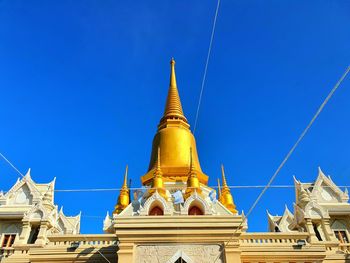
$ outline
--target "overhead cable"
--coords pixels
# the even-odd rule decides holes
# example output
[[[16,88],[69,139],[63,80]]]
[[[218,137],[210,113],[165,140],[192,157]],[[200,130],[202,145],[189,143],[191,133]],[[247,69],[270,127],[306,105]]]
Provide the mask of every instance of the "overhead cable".
[[[199,97],[197,109],[195,119],[193,131],[193,134],[195,134],[199,113],[202,97],[203,92],[205,84],[208,66],[209,61],[211,52],[212,46],[213,41],[215,32],[216,24],[217,19],[220,5],[220,0],[218,0],[217,3],[214,19],[213,24],[210,40],[209,45],[204,72],[202,80],[201,88]]]
[[[17,173],[21,175],[22,178],[24,175],[10,162],[0,151],[0,156],[14,169]]]
[[[213,263],[215,263],[225,249],[225,248],[232,240],[235,234],[240,228],[247,219],[259,202],[264,194],[271,185],[274,180],[297,147],[311,127],[314,122],[320,114],[326,105],[345,78],[350,70],[350,66],[348,66],[344,73],[329,93],[312,118],[295,143],[289,151],[270,179],[248,211],[247,215],[244,215],[242,221],[231,236],[229,240],[225,244],[223,250],[219,252],[219,254]]]

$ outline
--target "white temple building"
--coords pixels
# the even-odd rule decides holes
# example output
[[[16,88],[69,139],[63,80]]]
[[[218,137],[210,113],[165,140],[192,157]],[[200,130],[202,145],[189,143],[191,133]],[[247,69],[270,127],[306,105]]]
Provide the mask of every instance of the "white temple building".
[[[54,200],[55,178],[50,182],[46,184],[39,184],[33,181],[29,169],[25,176],[17,181],[9,191],[4,194],[2,191],[0,194],[0,242],[3,248],[7,248],[26,245],[42,245],[46,244],[48,236],[55,234],[79,234],[80,230],[80,214],[72,217],[66,216],[63,212],[63,207],[58,211],[58,206],[54,204]]]

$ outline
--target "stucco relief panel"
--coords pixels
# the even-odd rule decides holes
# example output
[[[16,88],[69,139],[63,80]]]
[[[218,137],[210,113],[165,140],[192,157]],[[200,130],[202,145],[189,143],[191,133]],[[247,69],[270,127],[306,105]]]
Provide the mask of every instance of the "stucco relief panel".
[[[152,262],[167,263],[177,252],[181,251],[187,255],[194,263],[212,263],[216,258],[219,254],[221,250],[221,246],[213,244],[199,244],[197,245],[138,245],[136,248],[136,263],[154,263]],[[220,263],[223,263],[222,257],[221,257],[215,262]]]

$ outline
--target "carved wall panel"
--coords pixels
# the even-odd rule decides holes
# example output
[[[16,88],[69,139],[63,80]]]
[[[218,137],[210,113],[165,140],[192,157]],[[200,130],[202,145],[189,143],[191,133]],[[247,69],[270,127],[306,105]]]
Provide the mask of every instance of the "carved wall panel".
[[[181,244],[158,245],[138,245],[136,248],[136,263],[151,263],[155,262],[164,263],[174,263],[169,261],[173,258],[175,254],[180,254],[182,253],[189,257],[193,263],[212,263],[216,258],[219,254],[221,250],[221,245],[217,244]],[[222,255],[215,263],[224,263]]]

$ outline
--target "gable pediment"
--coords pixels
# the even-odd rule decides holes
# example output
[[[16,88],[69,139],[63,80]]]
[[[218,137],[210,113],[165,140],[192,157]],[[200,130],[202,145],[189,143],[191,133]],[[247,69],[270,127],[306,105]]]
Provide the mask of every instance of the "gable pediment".
[[[331,179],[331,178],[326,176],[320,168],[319,167],[319,172],[318,176],[311,193],[311,199],[316,200],[320,203],[342,203],[342,197],[344,196],[344,192],[340,190],[340,189]]]
[[[31,205],[33,200],[33,197],[32,192],[30,189],[30,188],[26,182],[23,182],[22,184],[17,187],[17,189],[11,189],[8,193],[6,197],[7,201],[6,204],[11,205]]]

